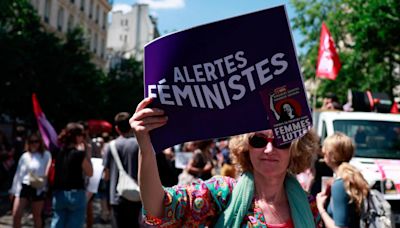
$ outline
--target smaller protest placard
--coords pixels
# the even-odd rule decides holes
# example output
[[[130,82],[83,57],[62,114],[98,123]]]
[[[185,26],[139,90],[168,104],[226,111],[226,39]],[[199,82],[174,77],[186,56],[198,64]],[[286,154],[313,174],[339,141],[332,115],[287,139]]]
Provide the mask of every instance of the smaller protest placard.
[[[179,169],[185,169],[190,160],[193,156],[193,153],[191,152],[175,152],[175,167]]]

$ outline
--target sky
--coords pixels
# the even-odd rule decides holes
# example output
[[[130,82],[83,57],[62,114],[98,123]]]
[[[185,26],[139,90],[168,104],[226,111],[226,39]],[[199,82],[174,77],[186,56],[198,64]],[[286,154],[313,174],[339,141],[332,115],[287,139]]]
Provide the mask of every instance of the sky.
[[[157,18],[158,28],[161,35],[164,35],[169,33],[220,20],[256,11],[284,4],[286,5],[289,18],[295,17],[295,13],[288,0],[114,0],[113,10],[129,10],[129,6],[138,3],[147,3],[150,8],[150,14]],[[292,30],[297,51],[301,51],[297,45],[301,40],[301,35]]]

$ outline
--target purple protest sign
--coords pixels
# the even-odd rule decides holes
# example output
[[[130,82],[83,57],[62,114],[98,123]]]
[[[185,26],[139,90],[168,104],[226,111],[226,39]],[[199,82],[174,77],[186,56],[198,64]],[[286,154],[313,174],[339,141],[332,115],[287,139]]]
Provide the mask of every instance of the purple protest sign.
[[[165,112],[169,119],[166,125],[151,132],[151,136],[154,147],[157,152],[182,142],[203,139],[223,137],[267,129],[273,129],[279,144],[288,143],[305,133],[311,126],[311,116],[304,90],[304,86],[298,64],[284,5],[264,10],[200,26],[162,37],[146,45],[144,51],[145,96],[155,97],[152,106],[162,108]]]

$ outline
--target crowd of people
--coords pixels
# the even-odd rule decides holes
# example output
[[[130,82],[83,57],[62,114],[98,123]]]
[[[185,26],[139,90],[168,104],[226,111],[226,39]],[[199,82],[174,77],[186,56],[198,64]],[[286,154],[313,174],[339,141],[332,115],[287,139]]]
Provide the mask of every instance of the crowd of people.
[[[48,152],[39,133],[32,133],[26,139],[17,161],[10,191],[13,204],[12,211],[14,227],[21,227],[21,218],[25,208],[30,205],[34,220],[35,227],[43,227],[43,216],[48,209],[52,227],[93,227],[93,194],[86,189],[88,182],[94,171],[91,162],[92,157],[102,157],[104,169],[97,195],[101,200],[102,217],[106,222],[109,217],[112,227],[139,227],[154,226],[195,227],[199,226],[232,227],[358,227],[360,207],[363,199],[367,196],[369,188],[367,183],[359,172],[348,163],[354,154],[354,145],[351,139],[342,133],[336,133],[325,140],[321,151],[318,137],[312,130],[302,137],[282,146],[276,144],[272,130],[264,130],[226,138],[188,142],[156,153],[153,148],[149,132],[166,124],[168,119],[162,110],[148,107],[152,99],[146,98],[138,106],[133,116],[123,111],[115,116],[115,131],[118,135],[113,141],[117,154],[113,153],[109,138],[90,138],[84,125],[80,123],[68,123],[58,137],[60,147]],[[125,173],[140,184],[141,201],[132,201],[119,194],[117,187],[121,172]],[[327,187],[315,189],[315,185],[321,185],[321,173],[318,173],[318,153],[322,156],[334,177]],[[184,167],[176,165],[179,153],[189,154],[189,159],[184,163]],[[0,135],[1,148],[5,151],[11,148]],[[309,177],[307,185],[300,179],[304,176]],[[49,198],[52,206],[45,206]]]

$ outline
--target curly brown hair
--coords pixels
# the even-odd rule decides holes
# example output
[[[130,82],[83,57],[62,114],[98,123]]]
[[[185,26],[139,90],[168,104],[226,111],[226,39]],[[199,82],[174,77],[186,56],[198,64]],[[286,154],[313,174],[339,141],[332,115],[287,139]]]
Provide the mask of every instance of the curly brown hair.
[[[311,130],[300,138],[293,141],[289,149],[290,153],[290,161],[288,171],[293,174],[298,174],[311,167],[313,159],[316,155],[320,148],[319,143],[319,139],[313,130]],[[229,147],[231,152],[232,159],[234,164],[239,166],[240,171],[244,172],[247,171],[253,171],[253,167],[250,159],[249,152],[249,137],[253,136],[256,133],[249,133],[232,137],[229,143]]]
[[[59,140],[60,145],[64,146],[68,146],[76,143],[76,136],[85,134],[84,133],[84,129],[83,125],[80,124],[75,122],[71,122],[66,125],[66,126],[61,132],[58,137],[58,142]]]

